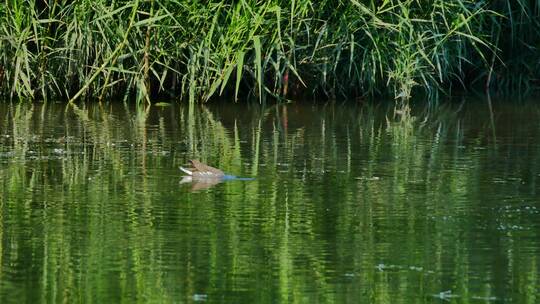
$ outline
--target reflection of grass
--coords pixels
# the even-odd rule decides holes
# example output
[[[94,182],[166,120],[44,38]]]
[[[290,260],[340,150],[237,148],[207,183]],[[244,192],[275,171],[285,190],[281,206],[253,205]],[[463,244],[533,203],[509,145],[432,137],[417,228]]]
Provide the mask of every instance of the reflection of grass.
[[[22,289],[12,276],[24,275],[35,293],[27,293],[27,300],[71,301],[111,302],[110,295],[147,302],[192,301],[194,295],[254,302],[275,302],[275,298],[290,302],[345,302],[351,299],[383,303],[412,298],[419,299],[449,289],[463,297],[499,296],[509,281],[524,301],[534,301],[538,261],[525,250],[537,235],[531,209],[522,209],[520,215],[486,204],[486,189],[533,201],[535,185],[519,185],[517,177],[530,181],[539,170],[535,145],[524,148],[484,144],[491,134],[490,125],[474,124],[480,119],[459,113],[450,106],[437,111],[412,108],[408,116],[393,118],[393,112],[371,106],[310,108],[295,105],[255,110],[258,115],[237,115],[234,107],[219,111],[208,108],[135,108],[116,106],[71,106],[65,111],[53,105],[23,105],[2,106],[0,135],[11,134],[2,138],[1,152],[13,151],[13,157],[0,159],[3,165],[0,177],[0,233],[2,237],[0,277],[12,285],[0,285],[0,297]],[[240,176],[256,174],[254,182],[226,182],[206,191],[192,193],[178,184],[177,166],[194,157]],[[493,249],[492,263],[478,263],[478,243],[487,232],[501,238],[499,245],[481,244]],[[491,279],[481,293],[470,286],[479,286],[473,273],[502,277],[505,285]],[[488,188],[493,161],[506,162],[498,175],[499,189]],[[533,140],[539,135],[529,129],[520,132]],[[501,266],[497,259],[511,260],[512,269]],[[532,227],[528,230],[497,230],[515,226]],[[514,154],[527,155],[526,159],[499,157]]]

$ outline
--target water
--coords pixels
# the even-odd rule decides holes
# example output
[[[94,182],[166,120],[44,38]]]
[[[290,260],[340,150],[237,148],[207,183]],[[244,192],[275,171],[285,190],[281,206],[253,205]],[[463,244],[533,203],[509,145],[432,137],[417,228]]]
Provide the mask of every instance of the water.
[[[120,104],[110,104],[67,107],[62,104],[0,105],[0,303],[77,302],[110,303],[120,302],[167,303],[289,303],[535,303],[539,302],[540,248],[540,106],[534,103],[494,103],[492,114],[485,100],[446,104],[436,108],[414,107],[410,117],[395,115],[392,107],[353,104],[293,105],[268,107],[222,104],[189,108],[176,105],[146,110]],[[177,168],[193,157],[235,175],[256,180],[215,183],[180,183],[182,174]]]

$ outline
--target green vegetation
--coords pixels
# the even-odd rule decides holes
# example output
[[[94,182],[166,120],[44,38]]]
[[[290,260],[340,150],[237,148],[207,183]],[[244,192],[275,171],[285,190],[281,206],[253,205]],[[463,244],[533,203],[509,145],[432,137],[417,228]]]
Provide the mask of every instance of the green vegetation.
[[[348,0],[333,1],[291,0],[190,1],[176,0],[62,1],[6,0],[0,8],[0,94],[11,97],[50,98],[74,100],[80,97],[96,99],[136,96],[139,102],[158,96],[177,96],[192,102],[205,101],[214,96],[221,95],[244,99],[251,97],[260,101],[269,96],[282,97],[311,94],[334,96],[361,97],[379,95],[407,98],[417,91],[433,96],[459,88],[474,86],[499,91],[525,92],[537,85],[540,78],[540,8],[537,0],[493,0],[489,1],[447,0]]]
[[[227,105],[218,110],[201,106],[191,113],[187,107],[146,108],[120,104],[107,106],[92,104],[66,108],[60,104],[0,104],[0,302],[125,303],[195,302],[194,295],[206,295],[209,302],[246,303],[341,303],[350,301],[364,303],[432,303],[438,300],[431,296],[449,290],[459,303],[513,300],[518,303],[538,303],[539,273],[538,173],[540,169],[539,126],[528,122],[539,112],[539,105],[496,107],[495,125],[514,127],[498,129],[499,141],[495,141],[485,104],[477,110],[472,102],[460,113],[457,105],[442,105],[435,111],[412,111],[417,118],[398,122],[387,120],[388,111],[367,107],[306,106],[288,105],[265,109],[255,106]],[[258,177],[249,183],[231,182],[193,193],[188,185],[179,185],[178,167],[194,156],[230,172]]]

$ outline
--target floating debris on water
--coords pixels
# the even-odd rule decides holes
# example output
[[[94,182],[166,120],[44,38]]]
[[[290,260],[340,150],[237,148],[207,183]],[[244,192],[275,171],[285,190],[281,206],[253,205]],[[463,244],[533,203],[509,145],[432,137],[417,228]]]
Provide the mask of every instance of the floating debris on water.
[[[198,302],[207,301],[208,297],[208,295],[204,294],[194,294],[192,297],[193,300]]]
[[[447,291],[440,292],[437,294],[432,295],[436,298],[438,298],[444,300],[448,300],[452,298],[457,298],[460,296],[452,294],[452,292],[451,290],[447,290]]]
[[[498,300],[498,298],[494,296],[489,296],[485,297],[481,296],[473,296],[470,298],[477,300],[490,301],[494,301]]]
[[[375,266],[375,268],[380,271],[391,270],[391,269],[400,270],[409,270],[421,272],[429,274],[434,274],[434,271],[429,270],[425,270],[423,267],[417,266],[410,266],[390,265],[386,265],[382,263],[379,264]]]
[[[359,180],[372,181],[376,181],[380,180],[380,177],[376,176],[371,176],[373,177],[356,177],[355,179]]]
[[[56,154],[63,154],[65,153],[64,149],[59,148],[55,148],[54,150],[53,148],[53,152]]]
[[[497,228],[497,230],[504,231],[512,230],[517,231],[531,230],[529,229],[531,228],[527,228],[522,226],[516,225],[508,225],[500,224]]]

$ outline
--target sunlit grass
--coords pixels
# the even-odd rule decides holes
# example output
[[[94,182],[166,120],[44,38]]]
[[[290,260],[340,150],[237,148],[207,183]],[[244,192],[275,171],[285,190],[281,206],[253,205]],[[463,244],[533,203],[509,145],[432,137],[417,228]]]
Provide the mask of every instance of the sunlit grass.
[[[0,93],[10,97],[59,98],[74,101],[82,97],[96,99],[136,97],[137,102],[149,101],[152,96],[170,95],[194,102],[206,101],[218,95],[263,102],[268,96],[283,97],[312,94],[323,94],[330,97],[386,95],[407,100],[416,91],[435,97],[439,92],[473,85],[500,90],[532,89],[538,82],[540,28],[538,3],[534,1],[409,0],[291,1],[175,1],[138,0],[134,1],[73,1],[69,2],[22,0],[13,0],[0,7]]]

